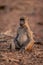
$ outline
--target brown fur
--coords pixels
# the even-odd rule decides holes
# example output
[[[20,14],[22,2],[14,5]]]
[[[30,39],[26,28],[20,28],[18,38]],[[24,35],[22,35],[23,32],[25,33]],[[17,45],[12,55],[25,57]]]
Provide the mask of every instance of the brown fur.
[[[28,19],[26,19],[25,26],[27,27],[29,34],[28,34],[30,37],[30,41],[25,48],[25,50],[31,50],[33,46],[35,41],[34,42],[33,36],[33,32],[32,32],[28,23]]]

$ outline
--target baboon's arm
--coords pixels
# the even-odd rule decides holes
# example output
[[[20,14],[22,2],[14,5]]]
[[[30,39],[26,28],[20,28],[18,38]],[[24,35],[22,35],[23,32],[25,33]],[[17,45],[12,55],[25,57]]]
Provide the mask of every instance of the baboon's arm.
[[[16,42],[19,35],[19,30],[18,28],[16,36],[14,40],[14,42]]]
[[[28,44],[25,48],[25,50],[31,50],[34,44],[33,33],[30,28],[27,22],[26,25],[26,26],[28,30],[28,34],[30,38],[30,42]]]

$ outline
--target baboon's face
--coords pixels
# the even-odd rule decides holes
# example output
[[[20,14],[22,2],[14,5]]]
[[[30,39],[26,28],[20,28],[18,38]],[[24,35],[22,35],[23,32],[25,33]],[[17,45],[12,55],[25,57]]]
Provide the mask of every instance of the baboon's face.
[[[24,26],[25,22],[26,21],[22,20],[20,22],[20,26]]]

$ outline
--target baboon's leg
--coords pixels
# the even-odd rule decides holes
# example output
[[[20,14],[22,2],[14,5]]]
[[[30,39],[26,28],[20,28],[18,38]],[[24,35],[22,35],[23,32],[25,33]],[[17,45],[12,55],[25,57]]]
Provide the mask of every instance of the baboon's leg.
[[[15,49],[18,49],[19,51],[20,47],[20,46],[18,42],[16,42],[15,45]]]
[[[15,43],[13,41],[10,45],[10,50],[13,51],[15,50]]]
[[[26,50],[30,51],[32,48],[34,44],[34,40],[33,40],[29,42],[25,48],[25,50]]]

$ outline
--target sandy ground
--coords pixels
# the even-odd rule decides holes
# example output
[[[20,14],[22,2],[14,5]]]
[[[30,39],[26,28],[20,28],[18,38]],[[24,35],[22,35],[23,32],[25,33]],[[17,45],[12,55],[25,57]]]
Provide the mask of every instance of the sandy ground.
[[[28,21],[33,32],[35,36],[35,40],[37,41],[41,41],[42,43],[43,39],[43,0],[0,0],[0,33],[3,33],[10,36],[15,36],[14,37],[16,36],[16,32],[19,25],[19,20],[21,16],[27,16],[29,20],[30,21]],[[41,44],[34,44],[34,46],[31,52],[24,51],[26,52],[24,53],[25,52],[22,53],[19,51],[12,52],[8,51],[1,51],[0,54],[0,65],[43,65],[43,44],[39,45]],[[5,58],[6,59],[2,60],[3,56]],[[11,37],[9,39],[8,37],[6,38],[10,40]]]
[[[34,45],[31,51],[22,51],[22,52],[21,51],[16,51],[16,50],[11,52],[10,49],[8,49],[6,50],[6,48],[5,48],[5,43],[4,43],[4,47],[2,47],[2,50],[0,49],[0,65],[33,65],[34,64],[34,65],[43,65],[43,45],[40,45],[40,44],[34,44]],[[3,46],[3,45],[2,45],[3,43],[0,45]],[[6,46],[7,48],[8,46]],[[4,49],[5,48],[5,49]]]

